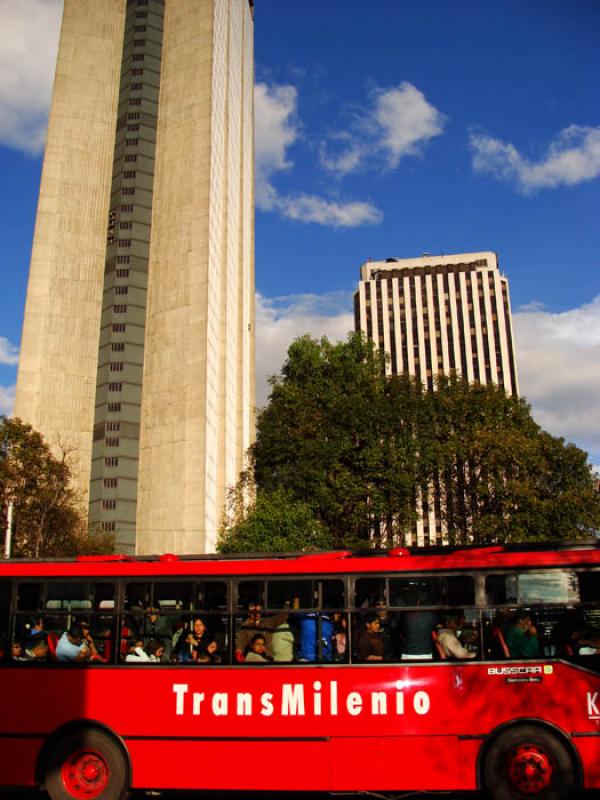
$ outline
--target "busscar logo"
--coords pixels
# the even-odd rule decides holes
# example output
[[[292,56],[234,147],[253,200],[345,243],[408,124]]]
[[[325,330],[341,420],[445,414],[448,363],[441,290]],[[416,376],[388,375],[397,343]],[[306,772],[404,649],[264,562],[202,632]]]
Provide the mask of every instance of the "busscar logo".
[[[521,676],[532,675],[542,675],[542,668],[539,664],[534,666],[514,666],[492,667],[488,667],[488,675],[503,676],[513,676],[517,675]]]

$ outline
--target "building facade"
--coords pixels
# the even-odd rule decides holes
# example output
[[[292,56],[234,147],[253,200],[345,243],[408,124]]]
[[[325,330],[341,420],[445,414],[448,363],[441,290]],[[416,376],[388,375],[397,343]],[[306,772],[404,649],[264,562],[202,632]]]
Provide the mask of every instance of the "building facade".
[[[354,297],[355,329],[361,331],[389,356],[387,367],[389,374],[409,373],[430,390],[434,389],[436,376],[449,374],[454,371],[470,382],[501,385],[509,395],[518,395],[518,381],[513,339],[508,281],[499,271],[497,256],[493,251],[437,256],[424,255],[418,258],[406,259],[389,258],[384,261],[369,261],[361,266],[359,288]],[[407,534],[408,544],[439,544],[445,540],[439,505],[443,502],[443,487],[419,491],[415,499],[418,517],[414,532]]]
[[[249,0],[65,0],[62,28],[32,255],[14,413],[41,431],[51,443],[68,448],[82,501],[89,509],[90,529],[114,531],[120,552],[197,552],[213,551],[229,485],[235,484],[254,431],[253,16]]]

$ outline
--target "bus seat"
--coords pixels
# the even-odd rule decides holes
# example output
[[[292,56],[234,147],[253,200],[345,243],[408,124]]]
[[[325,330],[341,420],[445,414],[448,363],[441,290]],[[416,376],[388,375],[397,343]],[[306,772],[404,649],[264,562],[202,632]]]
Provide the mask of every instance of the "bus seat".
[[[492,626],[492,634],[498,646],[502,653],[505,658],[510,658],[511,656],[510,652],[501,629],[496,626]]]
[[[47,636],[47,640],[49,656],[51,661],[57,661],[56,651],[58,643],[58,635],[54,632],[49,632]]]

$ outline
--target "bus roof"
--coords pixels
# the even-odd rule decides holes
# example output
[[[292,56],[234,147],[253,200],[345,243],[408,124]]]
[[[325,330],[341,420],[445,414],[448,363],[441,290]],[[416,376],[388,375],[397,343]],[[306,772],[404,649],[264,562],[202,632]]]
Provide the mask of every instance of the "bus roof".
[[[29,559],[11,559],[0,562],[0,577],[129,577],[295,575],[359,573],[385,573],[490,569],[535,568],[558,566],[600,566],[600,543],[503,545],[421,548],[396,548],[389,550],[352,551],[344,550],[304,553],[211,555],[177,555],[169,554],[136,557],[124,555],[82,556],[66,559],[33,560]]]

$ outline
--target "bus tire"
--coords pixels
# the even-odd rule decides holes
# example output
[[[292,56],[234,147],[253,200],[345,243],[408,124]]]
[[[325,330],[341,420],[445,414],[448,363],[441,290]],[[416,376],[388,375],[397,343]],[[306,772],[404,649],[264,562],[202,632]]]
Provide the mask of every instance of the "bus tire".
[[[54,746],[48,755],[44,775],[44,786],[51,800],[111,800],[122,800],[127,796],[129,779],[127,760],[119,744],[109,735],[93,728],[82,728],[69,733]]]
[[[532,800],[536,798],[543,800],[566,800],[572,797],[578,786],[577,772],[571,755],[567,748],[556,735],[541,726],[531,725],[520,725],[505,730],[493,740],[485,756],[483,766],[483,783],[488,796],[494,800]]]

